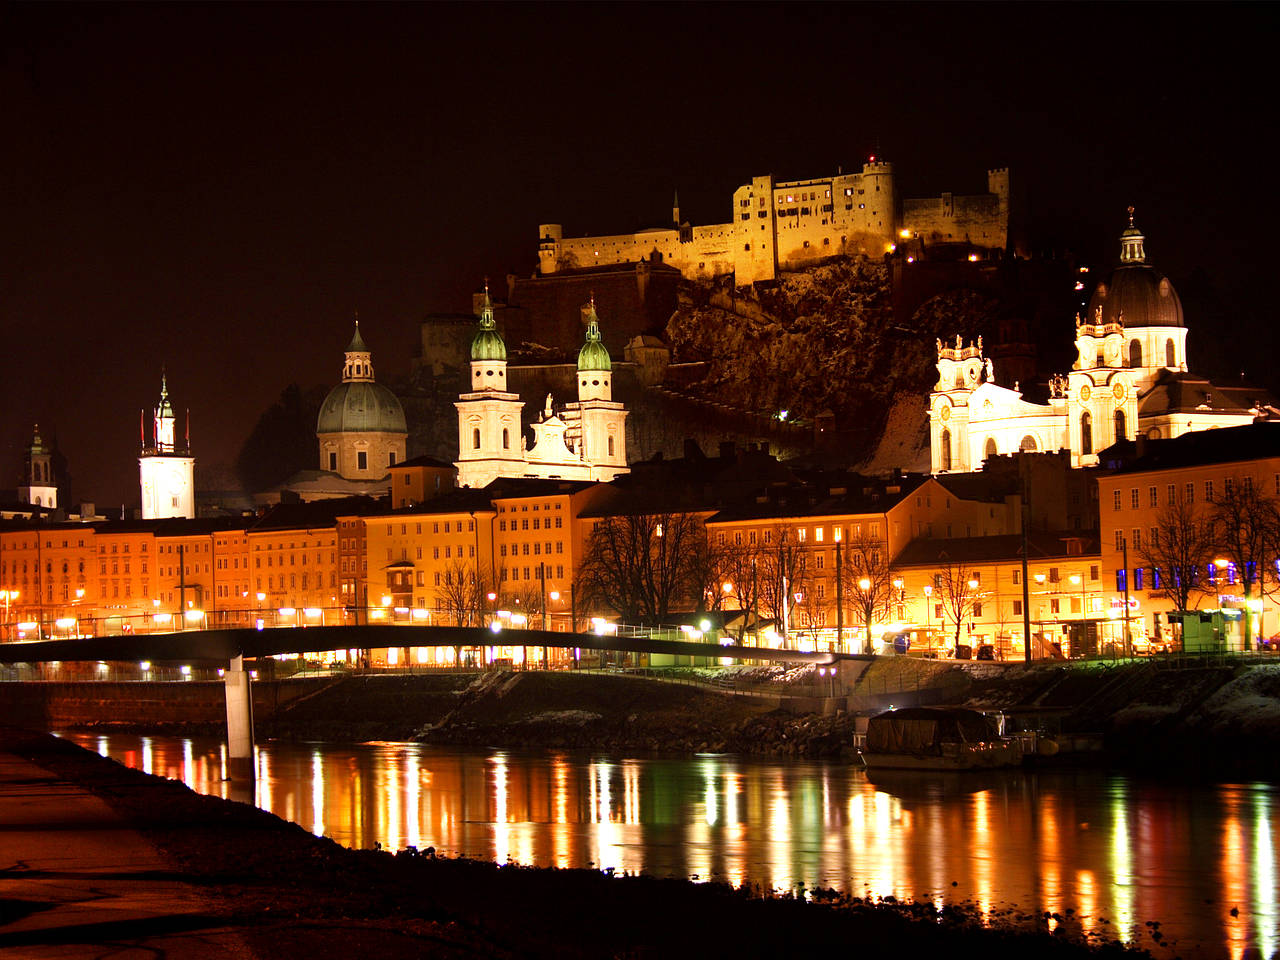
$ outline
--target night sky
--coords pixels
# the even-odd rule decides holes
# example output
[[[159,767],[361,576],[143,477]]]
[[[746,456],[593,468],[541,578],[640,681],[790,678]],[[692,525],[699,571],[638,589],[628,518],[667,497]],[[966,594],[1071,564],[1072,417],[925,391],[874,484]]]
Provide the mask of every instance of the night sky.
[[[407,370],[424,313],[464,310],[483,277],[534,271],[538,223],[562,222],[567,235],[625,231],[668,221],[672,189],[679,188],[683,216],[696,224],[728,221],[733,188],[758,174],[797,179],[854,168],[873,151],[894,162],[903,196],[983,192],[986,167],[1009,166],[1029,215],[1031,246],[1111,262],[1130,202],[1148,238],[1147,253],[1185,295],[1188,282],[1217,298],[1227,334],[1241,338],[1240,368],[1256,380],[1276,379],[1272,284],[1277,216],[1274,30],[1265,6],[1191,5],[599,5],[111,5],[9,4],[0,12],[2,135],[0,142],[0,317],[5,359],[0,388],[0,489],[16,485],[33,421],[55,437],[74,477],[74,500],[137,504],[138,409],[155,403],[163,363],[177,408],[190,408],[197,473],[231,463],[258,416],[288,384],[335,383],[356,310],[381,380]],[[1205,331],[1187,305],[1192,359]]]

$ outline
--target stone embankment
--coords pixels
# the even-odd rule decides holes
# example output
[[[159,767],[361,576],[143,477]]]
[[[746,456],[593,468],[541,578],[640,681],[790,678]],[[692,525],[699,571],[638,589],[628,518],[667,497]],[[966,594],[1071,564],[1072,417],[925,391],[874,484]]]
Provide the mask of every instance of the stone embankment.
[[[693,753],[728,752],[764,757],[851,758],[856,717],[911,704],[957,704],[1004,712],[1014,727],[1105,749],[1096,758],[1126,766],[1280,778],[1280,758],[1271,747],[1280,735],[1280,663],[1167,662],[1002,664],[887,658],[869,664],[850,664],[839,679],[825,688],[802,667],[786,673],[765,668],[692,671],[660,679],[623,674],[509,673],[359,674],[335,678],[262,682],[255,686],[255,714],[258,737],[341,741],[412,740],[455,745]],[[103,728],[214,734],[222,732],[221,684],[9,684],[11,695],[0,701],[0,721],[38,729]]]

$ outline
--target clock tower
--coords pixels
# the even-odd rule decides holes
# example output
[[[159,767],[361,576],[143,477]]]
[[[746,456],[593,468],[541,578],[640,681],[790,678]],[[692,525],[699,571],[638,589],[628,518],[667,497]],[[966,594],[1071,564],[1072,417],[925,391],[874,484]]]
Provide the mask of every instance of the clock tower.
[[[139,460],[142,510],[143,519],[176,518],[194,518],[194,458],[190,454],[188,437],[178,446],[175,437],[175,416],[168,396],[166,378],[162,375],[161,399],[154,409],[152,441],[148,446],[143,428],[141,456]]]

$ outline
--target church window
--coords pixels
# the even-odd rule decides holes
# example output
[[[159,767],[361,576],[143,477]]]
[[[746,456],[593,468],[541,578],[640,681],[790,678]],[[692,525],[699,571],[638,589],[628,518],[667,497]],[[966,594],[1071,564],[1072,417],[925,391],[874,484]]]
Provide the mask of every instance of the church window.
[[[1081,443],[1081,454],[1086,455],[1092,454],[1092,421],[1091,414],[1086,411],[1081,414],[1080,421]]]
[[[368,465],[367,462],[367,452],[363,451],[359,451],[357,454],[357,468],[360,470],[366,470]]]
[[[1165,350],[1166,356],[1165,362],[1166,366],[1171,367],[1176,366],[1176,354],[1174,342],[1171,338],[1166,340]]]
[[[941,455],[940,460],[942,471],[948,471],[952,469],[951,435],[949,429],[944,429],[941,434],[940,442],[941,444]]]
[[[1130,342],[1129,349],[1129,366],[1132,368],[1138,368],[1142,366],[1142,346],[1139,340],[1135,339]]]
[[[480,449],[480,431],[478,427],[473,430],[473,449]]]
[[[988,438],[985,447],[985,456],[989,458],[997,456],[997,446],[994,438]]]
[[[1019,447],[1020,451],[1025,452],[1034,452],[1039,448],[1036,440],[1032,435],[1027,435],[1022,438]]]
[[[509,432],[508,428],[503,428],[502,435],[502,445],[503,449],[509,449]]]
[[[1114,411],[1115,438],[1117,442],[1127,439],[1125,414],[1123,410],[1119,409]]]
[[[614,452],[615,444],[613,435],[607,438],[607,455],[611,457],[614,456]]]
[[[396,454],[393,450],[388,453],[388,466],[394,466],[396,462]]]

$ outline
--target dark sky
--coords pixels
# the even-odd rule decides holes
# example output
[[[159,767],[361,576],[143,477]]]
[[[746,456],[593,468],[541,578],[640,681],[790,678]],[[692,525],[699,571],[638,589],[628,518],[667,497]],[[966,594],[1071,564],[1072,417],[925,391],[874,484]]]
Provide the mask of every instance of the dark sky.
[[[0,326],[5,340],[0,382],[0,488],[16,484],[32,421],[54,433],[75,477],[75,499],[137,503],[137,410],[155,402],[162,363],[177,407],[190,409],[197,468],[230,463],[256,419],[288,383],[336,383],[355,310],[381,378],[406,371],[423,313],[464,310],[483,276],[534,270],[538,223],[562,222],[567,234],[617,232],[668,220],[672,188],[679,188],[683,215],[696,224],[728,220],[732,190],[751,176],[813,177],[856,166],[872,150],[893,161],[905,196],[985,190],[985,168],[1008,165],[1029,212],[1033,245],[1112,259],[1127,203],[1137,206],[1150,257],[1181,286],[1200,269],[1247,332],[1253,322],[1267,344],[1277,202],[1271,180],[1276,153],[1273,27],[1264,5],[650,5],[597,5],[6,5],[1,13]],[[1274,352],[1242,349],[1242,370],[1270,376]],[[1192,357],[1203,332],[1189,314]]]

